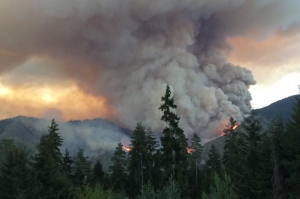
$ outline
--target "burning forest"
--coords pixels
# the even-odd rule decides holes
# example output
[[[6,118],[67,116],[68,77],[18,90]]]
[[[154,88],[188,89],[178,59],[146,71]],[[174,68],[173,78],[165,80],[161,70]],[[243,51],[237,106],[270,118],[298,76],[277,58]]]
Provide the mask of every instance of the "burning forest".
[[[58,126],[53,119],[46,135],[41,136],[34,158],[28,158],[25,152],[11,141],[3,142],[5,158],[0,157],[0,198],[74,198],[101,197],[123,197],[145,199],[144,191],[149,192],[152,198],[162,198],[172,192],[175,198],[300,198],[299,173],[299,134],[299,106],[285,128],[283,123],[274,119],[267,136],[261,127],[259,118],[251,110],[252,97],[249,90],[256,82],[252,71],[272,71],[276,74],[281,71],[270,67],[266,70],[260,67],[267,63],[272,66],[275,61],[284,65],[271,46],[275,46],[283,51],[283,55],[297,54],[293,44],[299,38],[300,4],[298,0],[228,0],[224,1],[210,0],[72,0],[57,1],[52,0],[1,0],[0,13],[0,98],[2,118],[9,117],[16,113],[33,117],[55,118],[60,122],[76,119],[101,118],[113,121],[92,120],[79,127],[77,120],[61,126],[63,139],[58,132]],[[238,54],[241,60],[255,59],[264,64],[249,68],[235,63],[229,58],[235,46],[244,46],[249,50]],[[99,160],[92,166],[85,154],[96,152],[106,155],[114,152],[108,171],[104,171]],[[203,144],[217,137],[225,140],[221,147],[212,145],[208,150],[207,160],[202,160]],[[33,138],[35,146],[37,137],[31,133],[41,129],[41,123],[28,122],[35,128],[26,128],[19,117],[18,123],[29,135],[23,139]],[[272,41],[268,48],[247,48],[247,42],[256,44],[268,38]],[[273,55],[272,60],[255,57],[263,51]],[[8,131],[14,131],[15,127],[3,128],[3,135],[9,135]],[[298,71],[291,64],[285,70]],[[12,123],[7,120],[0,124],[5,126]],[[224,190],[218,190],[220,182],[223,186]],[[289,44],[290,48],[279,46]],[[64,155],[59,149],[66,149]],[[260,72],[264,76],[268,73]]]

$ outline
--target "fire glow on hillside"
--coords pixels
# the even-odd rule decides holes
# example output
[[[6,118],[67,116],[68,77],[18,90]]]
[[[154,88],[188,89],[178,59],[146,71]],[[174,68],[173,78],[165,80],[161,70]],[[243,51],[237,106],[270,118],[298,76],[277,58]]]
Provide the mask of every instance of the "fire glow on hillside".
[[[129,152],[133,149],[130,147],[124,146],[122,147],[124,151]]]
[[[237,123],[235,123],[231,128],[231,130],[234,130],[238,128],[239,124]],[[221,135],[221,136],[225,136],[227,134],[223,131]],[[229,130],[228,132],[230,132]]]
[[[232,128],[232,130],[234,130],[240,125],[236,123]]]
[[[187,148],[187,151],[189,154],[193,151],[195,150],[192,148]]]

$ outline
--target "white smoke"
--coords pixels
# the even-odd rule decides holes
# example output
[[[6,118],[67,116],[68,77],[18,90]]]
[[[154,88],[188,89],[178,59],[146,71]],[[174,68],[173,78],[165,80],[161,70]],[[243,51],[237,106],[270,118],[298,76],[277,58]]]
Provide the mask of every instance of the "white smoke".
[[[211,0],[92,0],[85,1],[77,0],[25,0],[21,2],[14,0],[3,0],[4,5],[0,9],[0,59],[2,52],[9,52],[12,57],[0,71],[8,70],[9,63],[21,62],[35,56],[55,60],[56,64],[52,66],[54,71],[60,71],[65,77],[77,82],[79,86],[87,92],[103,96],[108,99],[118,115],[117,121],[127,127],[132,128],[139,122],[156,130],[162,129],[164,125],[160,120],[161,113],[158,108],[162,102],[160,100],[165,91],[166,84],[170,85],[173,91],[175,102],[178,106],[177,113],[181,118],[180,125],[187,135],[196,132],[207,138],[219,133],[220,129],[212,128],[232,116],[239,121],[250,111],[251,96],[248,90],[249,86],[255,84],[251,71],[245,68],[227,63],[226,57],[232,48],[226,41],[227,37],[240,36],[249,36],[257,38],[264,38],[278,30],[286,30],[300,21],[299,8],[300,2],[296,0],[288,0],[283,2],[279,0],[229,0],[225,1]]]

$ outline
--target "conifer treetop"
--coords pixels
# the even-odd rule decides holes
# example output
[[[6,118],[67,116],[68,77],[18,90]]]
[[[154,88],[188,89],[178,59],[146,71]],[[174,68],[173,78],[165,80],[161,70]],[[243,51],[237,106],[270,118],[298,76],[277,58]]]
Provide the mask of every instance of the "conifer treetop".
[[[166,91],[164,96],[162,96],[161,101],[165,102],[158,108],[163,112],[161,119],[161,120],[166,122],[167,123],[171,126],[177,126],[180,118],[173,112],[172,113],[171,108],[174,109],[178,108],[177,107],[174,103],[174,99],[175,98],[171,97],[171,91],[169,85],[166,86]]]

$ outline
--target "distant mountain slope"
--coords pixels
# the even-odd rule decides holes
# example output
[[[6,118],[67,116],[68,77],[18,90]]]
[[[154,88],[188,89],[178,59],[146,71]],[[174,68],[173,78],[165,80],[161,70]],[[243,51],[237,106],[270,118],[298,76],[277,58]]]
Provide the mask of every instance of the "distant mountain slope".
[[[41,124],[45,121],[45,130],[47,127],[45,120],[30,117],[18,116],[18,117],[6,119],[0,121],[0,139],[14,139],[16,143],[17,142],[19,143],[23,143],[30,147],[34,147],[39,141],[39,139],[43,132],[39,127],[41,127],[40,126],[36,124]]]
[[[258,114],[266,119],[270,121],[273,118],[277,115],[281,115],[282,118],[284,122],[287,122],[290,118],[290,116],[292,112],[292,106],[295,101],[296,97],[299,97],[299,95],[295,95],[287,98],[283,99],[271,104],[270,105],[260,109],[257,109]]]
[[[280,115],[285,123],[289,120],[293,110],[293,104],[295,101],[296,97],[299,97],[299,95],[294,95],[296,96],[291,96],[287,98],[278,101],[271,104],[270,105],[263,108],[259,109],[256,110],[258,114],[261,118],[263,129],[266,129],[270,123],[272,119],[278,115]],[[222,137],[224,136],[213,139],[205,144],[204,145],[203,153],[202,158],[205,162],[208,158],[208,155],[211,145],[215,145],[216,148],[220,154],[223,154],[223,149],[225,142],[225,137]]]
[[[90,156],[92,160],[100,159],[105,169],[110,165],[110,159],[118,142],[121,142],[125,144],[129,144],[131,131],[123,128],[113,123],[103,119],[94,119],[92,120],[72,120],[65,123],[63,122],[59,123],[60,132],[64,140],[64,147],[69,149],[73,156],[79,148],[83,148],[88,156]],[[50,120],[21,116],[4,120],[0,120],[0,140],[6,138],[13,138],[16,142],[25,144],[30,148],[34,150],[39,141],[41,135],[47,132],[47,128],[50,124]],[[273,117],[280,114],[285,122],[289,119],[292,112],[292,105],[295,100],[296,96],[292,96],[276,102],[266,107],[257,110],[258,113],[262,118],[263,127],[266,128]],[[204,145],[203,160],[207,160],[209,150],[212,144],[215,145],[220,154],[222,154],[225,140],[225,137],[218,137],[208,142]]]
[[[75,155],[78,149],[81,148],[85,150],[85,154],[93,160],[98,159],[103,160],[103,165],[106,169],[110,163],[110,157],[118,143],[121,142],[129,143],[131,131],[123,128],[111,122],[101,119],[94,119],[92,120],[85,120],[81,121],[79,120],[66,122],[59,122],[59,131],[64,141],[62,151],[68,148],[71,154]],[[21,116],[10,118],[11,119],[0,120],[0,139],[14,139],[17,144],[25,144],[31,151],[35,151],[35,147],[39,142],[41,134],[47,133],[48,127],[50,124],[50,120]]]

